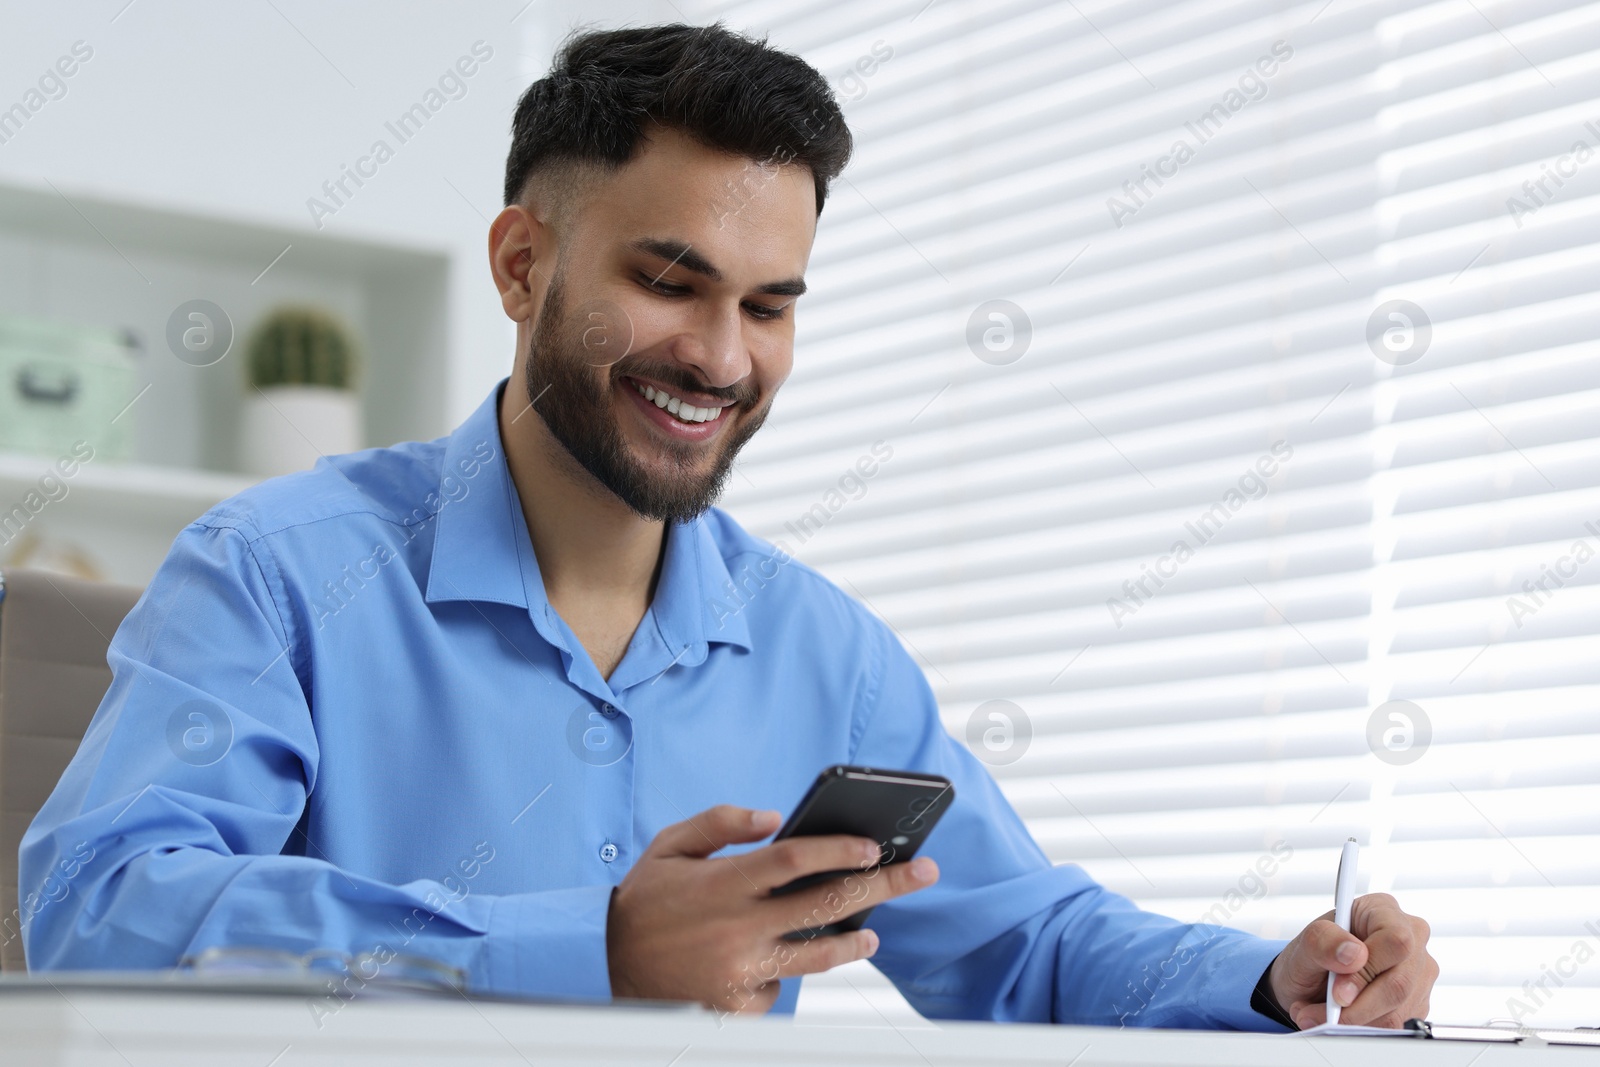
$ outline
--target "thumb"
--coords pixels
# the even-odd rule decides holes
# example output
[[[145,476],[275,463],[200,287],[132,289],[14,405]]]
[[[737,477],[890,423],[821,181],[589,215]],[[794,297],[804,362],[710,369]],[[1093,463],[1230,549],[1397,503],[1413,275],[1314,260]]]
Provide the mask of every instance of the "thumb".
[[[659,832],[646,851],[657,856],[677,856],[706,857],[729,844],[758,841],[778,829],[781,816],[777,811],[751,809],[730,805],[718,805],[697,814],[688,819],[668,826]]]
[[[1300,950],[1295,956],[1289,979],[1295,997],[1305,999],[1321,999],[1302,995],[1319,988],[1325,989],[1327,973],[1350,974],[1358,972],[1368,959],[1368,950],[1361,940],[1326,917],[1313,922],[1302,931]]]

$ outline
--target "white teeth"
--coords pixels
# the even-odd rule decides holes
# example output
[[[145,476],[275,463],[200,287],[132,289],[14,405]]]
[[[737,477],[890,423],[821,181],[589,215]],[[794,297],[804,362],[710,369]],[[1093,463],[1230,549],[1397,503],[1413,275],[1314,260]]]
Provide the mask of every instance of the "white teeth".
[[[712,407],[698,408],[651,386],[636,383],[636,387],[646,399],[686,422],[697,423],[716,420],[722,413],[722,407]]]

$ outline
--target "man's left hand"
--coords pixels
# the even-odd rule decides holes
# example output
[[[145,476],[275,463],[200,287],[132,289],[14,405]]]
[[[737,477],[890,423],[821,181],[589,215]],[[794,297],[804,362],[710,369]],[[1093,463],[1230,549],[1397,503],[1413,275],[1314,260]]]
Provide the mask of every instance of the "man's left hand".
[[[1340,1024],[1399,1028],[1411,1017],[1427,1018],[1432,987],[1441,970],[1426,949],[1430,928],[1423,919],[1405,914],[1392,896],[1380,893],[1358,897],[1353,903],[1349,933],[1334,924],[1332,910],[1308,925],[1275,959],[1269,972],[1274,997],[1301,1030],[1326,1022],[1325,995],[1329,971],[1339,974],[1332,995],[1341,1008]]]

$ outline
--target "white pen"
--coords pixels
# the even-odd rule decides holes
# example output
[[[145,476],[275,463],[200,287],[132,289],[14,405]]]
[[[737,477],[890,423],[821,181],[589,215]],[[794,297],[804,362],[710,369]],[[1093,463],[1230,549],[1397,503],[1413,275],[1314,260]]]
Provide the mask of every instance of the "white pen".
[[[1334,922],[1343,930],[1349,931],[1351,926],[1351,914],[1355,890],[1358,856],[1358,845],[1355,837],[1349,837],[1343,846],[1336,881]],[[1341,1009],[1334,999],[1334,986],[1337,974],[1330,970],[1326,992],[1327,1024],[1339,1023]]]

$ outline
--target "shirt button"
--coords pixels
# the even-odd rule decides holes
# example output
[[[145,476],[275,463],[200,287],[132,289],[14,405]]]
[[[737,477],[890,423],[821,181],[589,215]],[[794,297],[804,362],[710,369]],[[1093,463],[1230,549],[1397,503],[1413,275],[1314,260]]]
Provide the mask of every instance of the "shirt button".
[[[619,850],[615,844],[608,842],[603,844],[599,851],[600,858],[607,863],[611,863],[617,858]]]
[[[614,718],[619,714],[619,709],[609,703],[603,703],[600,709],[601,713],[604,717],[609,719]]]

